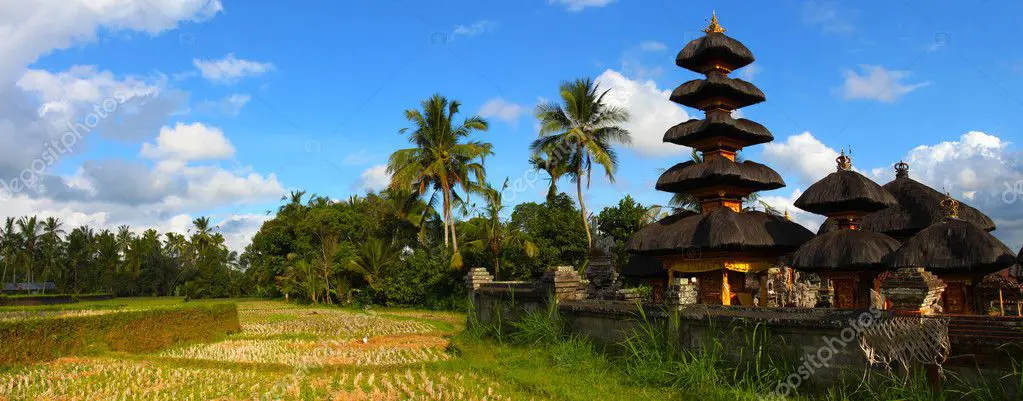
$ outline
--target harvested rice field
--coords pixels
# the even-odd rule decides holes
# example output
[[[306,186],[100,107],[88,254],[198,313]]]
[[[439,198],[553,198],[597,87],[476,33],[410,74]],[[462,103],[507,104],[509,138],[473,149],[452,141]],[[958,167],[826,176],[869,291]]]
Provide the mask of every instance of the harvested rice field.
[[[529,352],[485,342],[458,342],[464,326],[464,315],[458,313],[392,309],[349,309],[326,306],[302,306],[280,302],[237,300],[239,331],[212,341],[171,346],[151,352],[135,353],[102,350],[33,363],[0,367],[0,400],[446,400],[591,399],[589,391],[569,391],[575,384],[563,381],[572,375],[554,375],[538,356]],[[120,307],[65,310],[0,310],[0,320],[72,319],[168,305],[155,303],[140,306],[129,303]],[[619,391],[633,399],[646,399],[647,390],[629,389],[611,381],[601,393],[611,395]],[[176,298],[165,303],[182,302]]]

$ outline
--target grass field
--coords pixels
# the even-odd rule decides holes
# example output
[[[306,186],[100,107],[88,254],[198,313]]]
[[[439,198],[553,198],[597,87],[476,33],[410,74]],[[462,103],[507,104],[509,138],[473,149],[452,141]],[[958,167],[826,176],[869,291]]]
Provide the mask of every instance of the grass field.
[[[63,400],[128,399],[199,400],[406,400],[465,400],[556,399],[579,400],[608,399],[680,399],[679,394],[627,384],[610,375],[611,368],[571,349],[561,353],[472,340],[461,333],[464,328],[464,314],[393,309],[354,310],[331,307],[314,307],[255,300],[237,300],[241,331],[213,342],[183,345],[145,353],[101,351],[22,366],[10,366],[0,370],[0,400],[58,399]],[[59,306],[0,308],[0,319],[58,319],[173,306],[184,301],[177,298],[154,299],[120,299]]]

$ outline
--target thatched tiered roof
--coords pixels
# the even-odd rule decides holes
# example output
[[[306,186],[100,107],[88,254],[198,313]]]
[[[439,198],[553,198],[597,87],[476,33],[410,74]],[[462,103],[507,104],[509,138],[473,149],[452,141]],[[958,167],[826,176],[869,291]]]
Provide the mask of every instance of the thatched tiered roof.
[[[890,258],[889,265],[894,268],[915,267],[924,267],[936,274],[988,274],[1016,265],[1017,255],[1004,244],[989,233],[970,222],[954,218],[947,218],[946,220],[932,225],[922,230],[905,242]]]
[[[670,128],[664,135],[663,141],[684,146],[695,147],[710,140],[721,139],[727,139],[746,146],[767,143],[773,141],[773,135],[762,125],[751,120],[742,118],[738,119],[733,118],[728,111],[712,111],[707,114],[705,119],[691,119]]]
[[[754,62],[755,58],[747,47],[738,41],[719,32],[710,32],[706,35],[690,42],[679,52],[676,58],[676,65],[700,73],[706,73],[715,68],[715,64],[722,64],[732,70],[738,69]]]
[[[658,190],[691,195],[700,204],[701,214],[689,216],[675,215],[645,226],[628,241],[626,250],[639,254],[657,255],[667,260],[684,253],[696,262],[714,259],[746,260],[758,263],[777,258],[792,251],[812,237],[812,233],[798,224],[781,217],[742,209],[742,200],[753,192],[780,188],[785,185],[780,175],[765,165],[748,161],[736,163],[736,153],[746,146],[770,142],[774,137],[762,125],[746,119],[735,119],[729,114],[736,109],[764,101],[765,95],[751,83],[727,76],[735,69],[753,63],[753,56],[745,46],[724,34],[714,15],[704,37],[690,41],[679,54],[676,61],[679,66],[704,74],[706,78],[689,81],[676,88],[669,98],[674,102],[705,111],[705,120],[688,120],[669,129],[664,136],[665,142],[688,146],[702,153],[702,162],[688,161],[675,165],[662,174],[656,186]]]
[[[725,185],[757,191],[778,189],[785,186],[784,182],[777,172],[765,165],[749,161],[738,163],[726,158],[720,157],[701,162],[689,161],[677,164],[662,174],[656,184],[656,190],[678,193],[686,193],[701,188],[719,185]]]
[[[722,74],[712,74],[703,79],[691,80],[680,85],[671,93],[670,100],[676,103],[697,109],[706,110],[720,107],[722,103],[717,100],[726,99],[731,108],[740,108],[763,102],[766,98],[762,91],[749,82],[736,78],[730,78]]]
[[[809,212],[828,216],[833,214],[857,212],[865,214],[878,211],[897,204],[896,200],[883,188],[872,180],[853,170],[840,167],[838,171],[832,173],[813,184],[795,201],[794,205]]]
[[[671,216],[643,227],[628,241],[627,247],[630,251],[657,254],[685,253],[690,254],[765,250],[791,252],[813,237],[813,233],[802,226],[785,218],[757,211],[735,212],[727,208],[720,208],[709,212],[687,216],[683,215]]]
[[[628,277],[636,279],[665,277],[666,271],[661,260],[653,256],[641,254],[634,254],[629,256],[629,261],[622,269],[622,275]]]
[[[886,259],[901,245],[898,241],[884,234],[858,230],[841,229],[817,236],[801,246],[791,259],[792,267],[799,270],[808,272],[882,270],[886,269]]]
[[[908,237],[933,224],[944,221],[946,214],[939,205],[945,195],[909,177],[907,164],[900,162],[897,166],[897,178],[883,186],[897,201],[898,205],[864,216],[861,227],[866,230],[885,233],[895,237]],[[959,219],[969,222],[986,231],[993,231],[996,227],[990,218],[978,210],[965,204],[960,204],[958,213]]]

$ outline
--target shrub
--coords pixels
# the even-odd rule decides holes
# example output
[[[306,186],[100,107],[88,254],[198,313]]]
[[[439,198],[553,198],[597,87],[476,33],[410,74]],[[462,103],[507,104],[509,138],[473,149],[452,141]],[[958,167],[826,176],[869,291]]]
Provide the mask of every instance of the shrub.
[[[0,321],[0,338],[4,346],[0,349],[0,365],[19,364],[47,360],[69,355],[87,354],[105,350],[132,352],[148,352],[172,345],[213,340],[218,336],[239,331],[240,327],[236,305],[228,303],[194,304],[146,310],[113,312],[99,315],[35,318]]]

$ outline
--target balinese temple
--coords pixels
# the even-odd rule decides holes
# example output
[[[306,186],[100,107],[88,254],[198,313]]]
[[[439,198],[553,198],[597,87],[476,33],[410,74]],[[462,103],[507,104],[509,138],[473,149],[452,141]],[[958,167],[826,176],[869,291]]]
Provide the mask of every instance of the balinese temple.
[[[986,312],[987,305],[981,305],[976,294],[978,287],[987,275],[1007,269],[1016,265],[1018,257],[1003,243],[990,234],[985,228],[960,218],[961,203],[947,195],[940,203],[941,208],[945,211],[946,219],[921,230],[905,241],[899,249],[891,255],[889,265],[893,268],[924,268],[945,282],[946,287],[941,300],[944,314],[981,314]]]
[[[897,202],[885,189],[868,178],[852,170],[852,159],[843,152],[837,160],[837,170],[809,187],[795,202],[795,206],[809,212],[826,216],[834,222],[835,229],[817,236],[803,245],[791,258],[791,267],[800,271],[818,274],[822,280],[822,286],[831,289],[830,297],[825,297],[823,306],[847,309],[871,307],[871,290],[880,291],[877,277],[888,268],[886,262],[890,254],[900,247],[900,242],[882,233],[860,230],[861,221],[865,215],[895,206]]]
[[[897,201],[898,205],[864,216],[861,228],[868,231],[884,233],[900,241],[904,241],[930,225],[943,221],[947,215],[939,206],[946,196],[935,189],[910,178],[910,165],[901,161],[895,165],[896,178],[883,186]],[[969,222],[986,231],[993,231],[996,227],[990,218],[975,208],[961,203],[959,210],[959,219]],[[819,234],[835,229],[835,222],[830,219],[821,227]]]
[[[726,35],[714,15],[703,36],[690,42],[677,54],[676,65],[706,76],[702,79],[690,80],[676,88],[669,98],[676,103],[703,111],[704,119],[692,119],[670,128],[664,135],[664,142],[693,148],[702,155],[702,161],[688,161],[675,165],[662,174],[655,188],[665,192],[689,194],[699,201],[699,213],[683,212],[642,227],[627,243],[627,249],[634,254],[654,256],[661,261],[669,280],[679,277],[697,278],[699,303],[729,305],[751,303],[752,283],[763,283],[767,269],[779,266],[784,256],[794,251],[814,235],[806,228],[783,217],[743,208],[743,199],[756,192],[781,188],[785,185],[779,174],[767,166],[750,161],[736,162],[736,154],[746,147],[771,142],[774,137],[764,126],[748,119],[732,117],[733,111],[764,101],[765,95],[751,83],[728,76],[733,71],[753,63],[754,57],[742,43]]]

